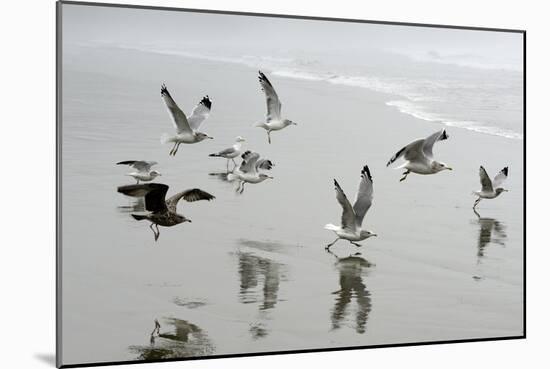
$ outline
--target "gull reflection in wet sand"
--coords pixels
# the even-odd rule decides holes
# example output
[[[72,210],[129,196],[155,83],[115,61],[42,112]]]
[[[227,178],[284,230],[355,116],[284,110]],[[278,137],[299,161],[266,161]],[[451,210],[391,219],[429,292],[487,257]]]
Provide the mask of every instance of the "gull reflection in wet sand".
[[[260,319],[266,320],[265,312],[274,308],[279,300],[278,296],[281,277],[281,271],[283,264],[274,261],[268,258],[258,256],[251,252],[246,252],[240,251],[238,254],[238,270],[240,282],[239,299],[243,304],[258,303],[258,308],[261,314]],[[240,240],[241,245],[265,251],[273,251],[285,246],[275,243],[244,240]],[[250,333],[255,340],[267,336],[269,331],[263,322],[256,322],[251,324]]]
[[[369,268],[373,265],[359,255],[360,253],[341,258],[330,252],[337,260],[336,265],[339,272],[339,278],[340,290],[332,293],[336,295],[335,304],[331,314],[332,329],[339,329],[344,319],[347,315],[347,310],[351,301],[355,298],[357,306],[355,318],[355,329],[357,333],[364,333],[366,330],[366,324],[372,305],[370,294],[363,281],[363,273],[365,268]]]
[[[172,318],[164,318],[162,327],[158,320],[154,320],[154,326],[153,330],[149,335],[149,345],[137,346],[130,346],[129,351],[138,354],[137,359],[146,361],[164,359],[211,355],[214,351],[214,347],[211,341],[201,328],[184,320]]]
[[[507,237],[504,224],[495,219],[491,218],[487,218],[481,217],[479,213],[475,209],[474,212],[478,219],[477,222],[480,228],[479,231],[478,245],[478,250],[477,254],[478,258],[478,263],[485,255],[485,250],[488,244],[492,242],[504,246],[506,241],[504,241]]]

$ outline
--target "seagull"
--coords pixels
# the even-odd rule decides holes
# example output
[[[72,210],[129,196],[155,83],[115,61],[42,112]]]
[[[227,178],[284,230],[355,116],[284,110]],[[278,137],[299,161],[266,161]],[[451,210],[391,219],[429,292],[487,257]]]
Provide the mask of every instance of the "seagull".
[[[258,123],[254,126],[263,128],[267,131],[268,141],[271,144],[270,132],[280,130],[290,125],[296,125],[296,123],[287,119],[281,118],[281,103],[275,89],[265,75],[265,74],[259,71],[259,79],[261,87],[265,94],[267,106],[266,122]]]
[[[150,183],[148,184],[141,184],[129,185],[118,187],[118,192],[134,197],[145,197],[145,209],[151,213],[143,215],[132,214],[133,218],[139,221],[145,219],[151,222],[150,227],[154,234],[155,241],[157,241],[160,234],[158,227],[159,225],[169,227],[186,222],[191,222],[191,220],[177,213],[177,204],[181,198],[189,202],[201,200],[211,200],[216,197],[206,192],[196,188],[183,191],[178,193],[167,199],[165,197],[169,187],[168,185],[157,183]]]
[[[434,160],[432,150],[435,142],[445,140],[449,138],[449,136],[444,129],[431,135],[424,139],[417,139],[401,149],[389,160],[386,166],[389,166],[402,156],[404,155],[405,163],[395,169],[405,168],[406,169],[400,181],[404,181],[411,172],[424,175],[434,174],[446,169],[452,170],[452,168],[441,162]]]
[[[335,244],[338,240],[342,239],[347,240],[356,246],[360,247],[361,245],[353,241],[360,241],[378,235],[370,231],[362,229],[362,223],[366,213],[372,205],[373,193],[373,183],[370,171],[366,164],[361,171],[361,177],[355,200],[353,207],[347,198],[344,192],[336,180],[334,182],[337,200],[343,209],[341,220],[341,226],[337,226],[333,224],[328,224],[323,228],[335,232],[338,237],[331,243],[327,245],[325,249],[329,251],[330,247]]]
[[[261,158],[258,153],[248,150],[242,154],[242,163],[238,169],[228,175],[228,181],[238,180],[238,185],[236,192],[243,194],[245,183],[249,183],[254,184],[262,182],[267,179],[272,179],[274,178],[258,171],[261,170],[271,170],[274,165],[272,161],[268,159]]]
[[[211,109],[212,103],[208,95],[204,97],[194,108],[191,115],[188,119],[183,111],[177,105],[171,96],[164,83],[161,87],[161,94],[172,117],[177,133],[174,137],[164,133],[161,139],[161,143],[173,142],[174,145],[169,154],[175,156],[181,143],[191,144],[200,142],[206,139],[213,139],[208,134],[198,131],[201,125],[209,116]]]
[[[508,192],[508,190],[501,187],[502,183],[507,179],[509,170],[508,171],[508,167],[504,167],[495,177],[492,182],[483,166],[480,166],[479,171],[480,180],[482,189],[473,193],[478,196],[473,206],[474,211],[478,203],[483,199],[493,199],[499,196],[503,192]]]
[[[234,159],[235,158],[242,154],[242,144],[245,140],[242,136],[237,136],[235,140],[235,144],[231,147],[223,150],[217,153],[213,153],[208,156],[213,157],[222,157],[227,159],[227,164],[226,166],[228,172],[229,170],[229,160],[233,160],[234,167],[238,166],[237,165]]]
[[[136,179],[138,185],[140,181],[150,181],[162,174],[155,170],[151,170],[151,167],[158,163],[154,161],[143,161],[129,160],[127,161],[122,161],[115,164],[120,165],[128,165],[133,168],[137,170],[137,172],[132,172],[125,175],[130,176]]]

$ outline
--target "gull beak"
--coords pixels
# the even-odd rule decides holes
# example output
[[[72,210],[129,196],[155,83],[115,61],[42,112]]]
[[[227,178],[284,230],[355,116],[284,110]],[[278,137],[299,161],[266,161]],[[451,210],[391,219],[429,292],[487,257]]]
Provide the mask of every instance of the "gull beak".
[[[379,235],[375,234],[372,234],[372,236],[377,237]]]
[[[270,179],[274,179],[274,177],[270,176],[267,177]]]
[[[190,223],[193,222],[189,219],[185,219],[185,221]]]
[[[454,169],[451,167],[447,167],[445,168],[452,171]]]
[[[213,137],[209,136],[206,137],[209,139],[215,139]]]
[[[292,122],[292,125],[297,125],[297,123],[296,122]]]

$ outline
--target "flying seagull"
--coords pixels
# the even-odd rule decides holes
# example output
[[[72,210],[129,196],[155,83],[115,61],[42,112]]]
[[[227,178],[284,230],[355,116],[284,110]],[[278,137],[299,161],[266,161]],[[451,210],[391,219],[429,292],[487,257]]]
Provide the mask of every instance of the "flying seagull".
[[[264,74],[259,70],[259,81],[266,98],[267,107],[266,122],[257,123],[255,127],[261,127],[267,131],[268,141],[271,144],[271,139],[270,135],[271,131],[278,131],[290,125],[296,125],[296,123],[287,119],[282,118],[281,113],[281,103],[277,94],[273,86]]]
[[[239,168],[238,168],[232,173],[228,174],[228,181],[238,181],[238,186],[235,192],[243,193],[245,183],[249,183],[254,184],[262,182],[267,179],[272,179],[274,178],[259,171],[262,170],[271,170],[274,165],[272,161],[268,159],[260,158],[259,154],[249,150],[242,154],[242,162]]]
[[[342,239],[347,240],[356,246],[360,247],[361,245],[355,242],[364,240],[370,237],[377,236],[376,234],[370,231],[362,229],[362,223],[366,213],[372,205],[373,193],[373,183],[370,171],[366,164],[361,171],[361,177],[358,188],[354,205],[352,206],[341,187],[335,179],[334,182],[336,193],[336,198],[343,209],[341,220],[341,226],[337,226],[333,224],[328,224],[323,228],[333,231],[338,237],[333,242],[327,245],[325,249],[328,251],[338,240]]]
[[[231,147],[223,150],[217,153],[213,153],[208,156],[213,157],[221,157],[227,159],[226,168],[229,172],[229,161],[232,160],[235,168],[237,165],[234,159],[235,158],[242,154],[242,144],[245,140],[242,136],[237,136],[235,140],[235,144]]]
[[[143,161],[129,160],[127,161],[122,161],[115,164],[120,165],[127,165],[137,170],[136,172],[127,173],[126,175],[135,178],[138,185],[140,181],[150,181],[162,174],[155,170],[151,170],[151,167],[158,163],[154,161]]]
[[[208,117],[210,113],[212,104],[209,96],[205,96],[194,108],[191,115],[187,118],[185,114],[177,105],[171,96],[164,83],[161,87],[161,95],[167,107],[169,112],[173,119],[174,126],[177,132],[175,136],[164,134],[161,139],[162,143],[172,142],[174,145],[169,154],[174,156],[177,152],[181,143],[190,144],[200,142],[206,139],[213,139],[208,134],[198,131],[201,125]]]
[[[480,166],[479,171],[480,180],[482,188],[478,191],[475,191],[474,194],[478,197],[474,203],[473,208],[474,210],[479,202],[483,199],[493,199],[499,196],[503,192],[509,191],[501,187],[502,183],[507,179],[509,170],[508,167],[503,168],[495,177],[492,182],[483,166]]]
[[[145,219],[151,222],[150,227],[154,234],[155,241],[158,240],[160,233],[158,226],[170,227],[185,222],[191,222],[191,220],[177,213],[177,205],[181,198],[187,201],[192,202],[200,200],[211,200],[216,197],[206,192],[196,188],[183,191],[178,193],[167,199],[165,199],[169,186],[164,184],[156,183],[150,183],[148,184],[141,184],[129,185],[118,187],[118,192],[134,197],[145,197],[145,209],[150,213],[144,215],[132,214],[133,218],[139,221]]]
[[[405,168],[406,169],[400,181],[404,181],[411,172],[424,175],[434,174],[446,169],[452,170],[452,168],[443,163],[433,159],[433,145],[438,141],[447,140],[449,136],[444,129],[431,135],[424,139],[417,139],[401,149],[388,161],[387,166],[389,166],[399,158],[404,156],[405,162],[395,169]]]

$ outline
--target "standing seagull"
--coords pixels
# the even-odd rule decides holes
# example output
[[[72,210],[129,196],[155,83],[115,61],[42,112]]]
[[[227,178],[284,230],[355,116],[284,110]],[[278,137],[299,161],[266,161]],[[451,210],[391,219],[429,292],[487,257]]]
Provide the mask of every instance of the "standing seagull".
[[[259,154],[248,150],[241,156],[243,160],[239,168],[232,173],[229,174],[227,178],[230,181],[239,180],[236,192],[243,193],[245,183],[249,183],[254,184],[262,182],[267,179],[272,179],[274,178],[258,171],[262,169],[267,170],[271,170],[274,165],[272,161],[267,159],[261,159]]]
[[[389,166],[399,158],[404,155],[405,162],[395,169],[405,168],[406,169],[400,181],[404,181],[411,172],[424,175],[434,174],[446,169],[452,170],[452,168],[441,162],[434,160],[432,150],[435,142],[448,139],[449,137],[445,130],[443,129],[431,135],[424,139],[417,139],[400,150],[388,161],[387,166]]]
[[[473,206],[474,211],[478,203],[483,199],[493,199],[499,196],[503,192],[509,191],[499,186],[507,179],[508,175],[508,167],[503,168],[495,177],[492,182],[483,166],[480,166],[479,171],[480,180],[482,189],[473,193],[478,196]]]
[[[180,192],[167,199],[165,199],[169,186],[164,184],[156,183],[130,185],[118,187],[118,192],[135,197],[145,197],[145,209],[151,213],[143,215],[132,214],[132,217],[138,221],[146,219],[151,222],[150,227],[154,234],[155,241],[157,241],[160,234],[158,227],[159,225],[169,227],[185,222],[191,222],[191,220],[177,213],[177,204],[181,198],[189,202],[201,200],[211,200],[216,197],[206,192],[196,188]]]
[[[210,154],[209,157],[222,157],[227,159],[226,168],[229,172],[229,160],[233,160],[234,167],[238,166],[237,165],[234,159],[235,158],[242,154],[242,144],[245,140],[242,136],[237,136],[235,140],[235,144],[230,148],[225,149],[217,153]]]
[[[336,180],[334,180],[337,200],[344,210],[341,217],[341,226],[330,224],[325,225],[325,229],[335,232],[338,238],[324,248],[328,251],[339,239],[347,240],[356,246],[360,247],[361,245],[353,241],[361,241],[377,235],[370,231],[362,229],[362,223],[366,213],[372,205],[373,193],[373,183],[369,168],[366,164],[362,170],[358,190],[353,208],[342,189]]]
[[[211,110],[212,102],[208,96],[203,97],[193,110],[191,115],[188,119],[183,111],[179,108],[171,96],[164,83],[161,87],[161,94],[172,117],[177,133],[174,137],[164,133],[161,139],[161,143],[173,142],[174,145],[169,154],[175,156],[181,143],[191,144],[200,142],[206,139],[213,139],[208,134],[198,131],[201,125],[208,117]]]
[[[128,165],[133,168],[137,170],[137,172],[132,172],[125,175],[135,178],[138,185],[140,181],[150,181],[157,177],[161,175],[158,171],[154,170],[150,170],[152,166],[158,163],[154,161],[140,161],[131,160],[127,161],[122,161],[115,164],[120,165]]]
[[[296,123],[281,117],[281,103],[275,89],[265,75],[265,74],[259,71],[259,79],[261,87],[265,94],[267,106],[266,122],[257,123],[255,127],[261,127],[267,131],[268,141],[271,144],[270,132],[280,130],[290,125],[296,125]]]

